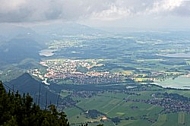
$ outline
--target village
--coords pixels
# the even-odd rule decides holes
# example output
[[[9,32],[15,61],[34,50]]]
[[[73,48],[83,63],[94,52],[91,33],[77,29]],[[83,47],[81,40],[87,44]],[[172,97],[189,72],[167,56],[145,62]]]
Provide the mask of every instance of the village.
[[[128,102],[139,102],[153,105],[160,106],[164,108],[160,113],[169,113],[182,112],[180,111],[185,112],[190,112],[190,99],[181,95],[174,93],[168,94],[170,93],[164,92],[166,93],[158,93],[152,94],[152,99],[144,100],[146,99],[125,99],[127,103]]]

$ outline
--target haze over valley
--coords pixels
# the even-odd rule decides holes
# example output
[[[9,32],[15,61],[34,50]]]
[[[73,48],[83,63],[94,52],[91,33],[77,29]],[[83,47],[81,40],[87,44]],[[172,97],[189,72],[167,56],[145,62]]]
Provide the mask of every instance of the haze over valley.
[[[32,96],[33,102],[40,106],[42,109],[46,109],[48,105],[54,104],[59,112],[65,112],[71,126],[76,126],[84,124],[95,126],[101,124],[107,126],[162,126],[174,125],[179,126],[186,126],[190,125],[190,55],[190,27],[189,23],[190,19],[189,1],[180,0],[142,1],[135,0],[132,2],[128,0],[105,0],[105,4],[100,1],[87,1],[83,0],[77,1],[70,0],[56,1],[33,1],[17,0],[9,2],[2,0],[4,6],[0,5],[0,79],[3,83],[6,90],[14,92],[18,90],[21,94],[28,93]]]

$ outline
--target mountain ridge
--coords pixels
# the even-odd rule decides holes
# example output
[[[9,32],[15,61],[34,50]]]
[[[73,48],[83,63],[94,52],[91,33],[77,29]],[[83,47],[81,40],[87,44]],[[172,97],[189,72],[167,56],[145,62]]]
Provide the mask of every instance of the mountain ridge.
[[[10,81],[11,82],[5,83],[5,84],[9,86],[13,91],[17,91],[22,94],[26,94],[28,93],[33,97],[34,101],[42,107],[44,107],[50,104],[57,104],[58,94],[57,94],[54,92],[49,90],[48,87],[41,82],[36,80],[28,73],[27,73],[22,74],[22,75],[15,79]],[[7,88],[7,90],[11,90],[9,89]],[[61,100],[60,98],[59,100]]]

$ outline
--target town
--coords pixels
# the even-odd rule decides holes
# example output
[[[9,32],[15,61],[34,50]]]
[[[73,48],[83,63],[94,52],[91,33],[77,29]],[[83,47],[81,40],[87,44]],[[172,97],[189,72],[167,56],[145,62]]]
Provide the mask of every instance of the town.
[[[105,84],[122,83],[127,82],[128,79],[132,80],[139,83],[151,83],[155,81],[156,80],[161,80],[161,81],[165,79],[172,78],[174,79],[179,76],[184,74],[185,73],[177,72],[164,72],[156,71],[158,72],[152,71],[136,70],[121,70],[115,71],[107,70],[106,68],[107,66],[103,63],[104,59],[85,59],[81,60],[63,59],[50,59],[48,60],[44,60],[40,62],[40,65],[46,68],[44,73],[42,72],[38,69],[34,69],[27,71],[32,75],[37,77],[42,80],[42,82],[48,85],[48,82],[53,82],[59,84]]]
[[[108,71],[99,71],[91,70],[91,68],[101,66],[104,64],[97,64],[99,63],[97,62],[101,60],[79,60],[61,59],[54,59],[52,60],[48,60],[40,62],[41,65],[47,67],[46,71],[48,72],[43,75],[38,69],[30,70],[29,73],[30,73],[34,76],[35,76],[41,79],[42,80],[47,80],[52,82],[68,84],[101,84],[114,83],[118,83],[123,82],[123,80],[124,76],[120,73],[111,73]]]

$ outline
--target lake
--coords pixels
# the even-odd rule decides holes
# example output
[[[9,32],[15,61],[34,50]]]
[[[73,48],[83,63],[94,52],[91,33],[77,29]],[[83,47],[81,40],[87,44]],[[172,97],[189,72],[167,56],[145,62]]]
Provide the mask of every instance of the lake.
[[[47,56],[45,57],[53,56],[55,51],[57,50],[45,49],[43,51],[42,49],[39,53],[40,56]]]
[[[177,88],[180,89],[190,89],[190,77],[188,77],[185,75],[181,76],[179,76],[179,77],[174,79],[174,80],[172,79],[168,79],[164,81],[155,81],[155,84],[158,85],[159,85],[163,87]]]

